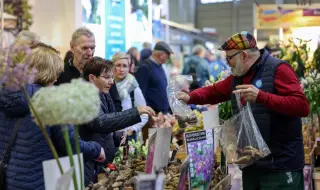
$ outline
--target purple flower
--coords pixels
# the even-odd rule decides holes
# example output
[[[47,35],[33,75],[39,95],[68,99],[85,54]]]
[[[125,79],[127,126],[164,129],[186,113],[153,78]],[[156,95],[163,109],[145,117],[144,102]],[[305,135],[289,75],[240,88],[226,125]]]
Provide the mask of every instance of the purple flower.
[[[22,86],[29,83],[33,83],[35,78],[36,70],[35,68],[29,68],[30,64],[29,60],[25,58],[31,54],[31,50],[27,47],[12,47],[5,49],[0,52],[0,84],[4,83],[7,89],[15,91],[20,89],[21,87]]]

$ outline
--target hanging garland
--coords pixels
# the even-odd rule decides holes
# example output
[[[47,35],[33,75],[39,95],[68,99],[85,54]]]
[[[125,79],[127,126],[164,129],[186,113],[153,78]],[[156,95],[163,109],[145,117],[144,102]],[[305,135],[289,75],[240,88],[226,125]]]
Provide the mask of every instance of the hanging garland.
[[[32,6],[28,4],[28,0],[4,0],[4,12],[18,17],[18,23],[20,18],[21,22],[21,26],[19,27],[18,25],[18,29],[21,30],[29,30],[29,29],[33,22],[33,20],[31,12]]]

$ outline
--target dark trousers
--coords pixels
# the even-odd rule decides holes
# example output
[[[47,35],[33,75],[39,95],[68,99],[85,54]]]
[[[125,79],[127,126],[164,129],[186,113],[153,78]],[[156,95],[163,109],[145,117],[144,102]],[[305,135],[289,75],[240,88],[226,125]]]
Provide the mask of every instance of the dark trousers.
[[[244,190],[304,190],[304,179],[303,170],[298,170],[286,172],[262,172],[255,168],[247,168],[249,169],[244,168],[242,173],[243,189]]]

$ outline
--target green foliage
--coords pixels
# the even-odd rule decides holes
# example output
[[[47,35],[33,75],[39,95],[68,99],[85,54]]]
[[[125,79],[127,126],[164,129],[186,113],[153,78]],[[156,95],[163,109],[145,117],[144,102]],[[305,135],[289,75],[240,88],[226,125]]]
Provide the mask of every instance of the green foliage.
[[[18,17],[20,15],[22,16],[23,28],[23,30],[29,30],[29,29],[33,22],[33,18],[31,12],[32,7],[33,6],[29,5],[28,0],[5,0],[4,3],[4,12]]]
[[[231,101],[229,101],[219,104],[219,118],[223,120],[227,120],[232,117],[231,105]]]
[[[319,113],[320,111],[320,73],[317,72],[317,70],[312,71],[314,72],[309,72],[306,77],[306,78],[301,80],[302,85],[303,83],[304,88],[304,92],[306,96],[310,103],[310,112],[313,113]]]
[[[140,141],[135,142],[137,141],[131,140],[133,141],[129,141],[128,144],[129,149],[128,152],[128,159],[130,160],[139,159],[143,160],[147,157],[148,151],[147,145],[142,145]],[[114,158],[113,163],[115,163],[119,164],[124,163],[123,156],[124,152],[124,148],[122,147],[120,147],[118,151],[116,153]]]
[[[310,61],[309,60],[309,55],[310,49],[308,46],[308,42],[309,44],[310,40],[305,40],[297,38],[295,38],[298,42],[294,42],[293,38],[290,38],[288,44],[282,45],[281,47],[280,54],[279,58],[284,60],[286,61],[292,66],[296,73],[299,78],[302,78],[307,70],[312,69],[314,68]]]
[[[232,117],[231,105],[231,101],[227,101],[227,102],[220,103],[218,107],[219,111],[219,118],[223,120],[227,120]],[[210,79],[210,83],[215,83],[220,81],[224,79],[228,76],[229,76],[230,73],[226,72],[221,72],[218,77],[217,77],[215,81],[214,79],[211,75]]]
[[[319,71],[320,69],[320,46],[318,46],[318,47],[315,51],[313,55],[312,65],[316,68],[315,69]]]

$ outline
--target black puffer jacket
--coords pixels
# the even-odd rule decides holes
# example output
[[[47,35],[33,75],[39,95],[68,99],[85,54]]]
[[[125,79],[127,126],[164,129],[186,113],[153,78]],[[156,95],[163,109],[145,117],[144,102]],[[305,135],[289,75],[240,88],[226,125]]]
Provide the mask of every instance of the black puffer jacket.
[[[123,129],[127,127],[135,124],[141,122],[140,116],[137,108],[134,108],[120,112],[116,112],[116,109],[113,103],[112,99],[109,94],[104,94],[100,93],[101,104],[101,108],[99,116],[88,124],[81,126],[79,132],[82,139],[88,141],[93,141],[97,142],[104,148],[106,155],[107,160],[109,163],[113,161],[119,143],[118,136],[115,132]],[[92,181],[95,182],[95,173],[99,173],[100,167],[101,169],[101,164],[92,161],[88,161],[85,165],[85,182],[87,186],[91,180]]]

